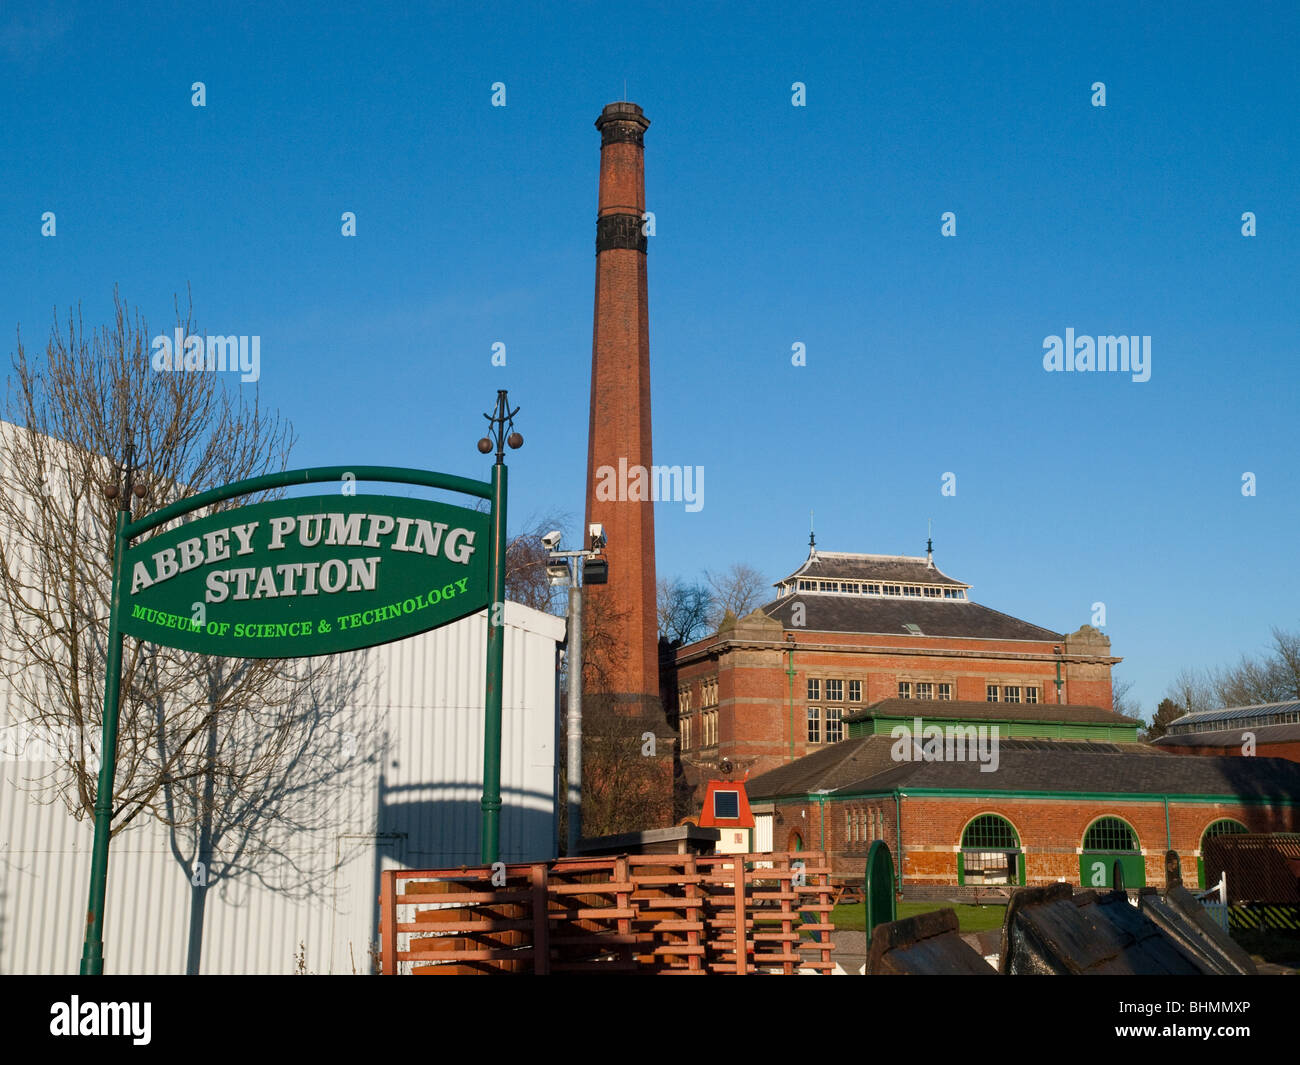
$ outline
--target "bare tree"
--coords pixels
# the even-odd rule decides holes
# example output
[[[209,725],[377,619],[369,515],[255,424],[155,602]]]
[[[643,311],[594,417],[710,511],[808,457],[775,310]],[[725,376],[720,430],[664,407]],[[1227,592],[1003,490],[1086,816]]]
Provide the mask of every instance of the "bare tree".
[[[78,310],[62,329],[56,319],[44,352],[29,354],[19,335],[10,375],[0,453],[6,491],[0,493],[0,644],[12,709],[23,725],[57,739],[53,770],[31,782],[45,801],[61,800],[78,821],[93,815],[97,790],[111,591],[111,550],[117,503],[104,497],[129,446],[144,499],[133,502],[138,516],[217,485],[284,469],[293,438],[290,428],[214,373],[159,371],[152,367],[150,330],[115,292],[115,320],[106,328],[88,332]],[[152,816],[170,828],[176,859],[201,891],[191,899],[201,938],[202,898],[214,867],[229,877],[248,870],[252,856],[276,850],[276,827],[293,832],[319,814],[322,796],[282,792],[272,801],[278,782],[302,770],[346,700],[333,660],[223,660],[127,638],[124,643],[117,753],[110,822],[113,836]],[[296,783],[318,785],[348,764],[332,750]],[[197,335],[191,312],[176,305],[177,326],[185,336]],[[191,939],[191,971],[197,971],[196,939]]]
[[[1274,626],[1272,633],[1274,640],[1274,667],[1284,694],[1284,698],[1300,700],[1300,632],[1289,632]]]
[[[508,541],[506,553],[506,598],[543,612],[563,615],[567,608],[567,587],[550,585],[546,570],[550,553],[542,541],[542,537],[551,530],[563,528],[564,522],[552,516],[539,521],[530,522],[527,529]]]
[[[1131,699],[1129,694],[1134,686],[1134,681],[1126,679],[1118,680],[1112,677],[1112,707],[1115,712],[1123,715],[1137,718],[1141,716],[1139,708],[1135,700]]]
[[[1215,708],[1219,704],[1214,685],[1206,675],[1196,669],[1184,669],[1175,676],[1168,689],[1167,696],[1187,714]]]
[[[718,574],[706,571],[706,580],[713,596],[714,605],[709,624],[715,631],[728,609],[738,618],[744,616],[762,604],[771,586],[758,570],[746,563],[734,563],[727,571]]]
[[[709,589],[699,584],[687,585],[679,578],[660,578],[657,587],[658,626],[660,635],[675,643],[682,644],[693,642],[707,633],[714,608],[714,599]]]
[[[604,835],[633,830],[672,819],[671,790],[673,763],[671,748],[647,739],[655,724],[639,703],[623,703],[611,691],[613,670],[626,651],[617,641],[626,612],[618,609],[610,595],[597,593],[584,595],[583,618],[582,827],[584,836]],[[567,794],[567,713],[561,713],[559,795]],[[567,839],[567,802],[560,811],[560,839]]]
[[[1243,655],[1235,665],[1201,671],[1185,669],[1175,677],[1168,694],[1177,703],[1189,712],[1224,707],[1282,702],[1300,699],[1300,634],[1273,627],[1273,648],[1260,656]]]

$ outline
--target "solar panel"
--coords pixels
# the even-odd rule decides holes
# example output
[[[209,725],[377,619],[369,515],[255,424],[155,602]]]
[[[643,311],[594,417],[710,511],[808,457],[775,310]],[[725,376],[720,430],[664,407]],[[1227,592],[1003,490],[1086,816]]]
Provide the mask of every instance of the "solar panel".
[[[739,817],[739,793],[735,791],[714,791],[714,818],[735,819]]]

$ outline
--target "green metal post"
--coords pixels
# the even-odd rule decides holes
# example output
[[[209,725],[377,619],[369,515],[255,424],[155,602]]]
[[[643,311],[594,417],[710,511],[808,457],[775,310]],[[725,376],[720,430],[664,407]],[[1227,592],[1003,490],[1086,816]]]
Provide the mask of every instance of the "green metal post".
[[[108,640],[100,766],[95,804],[93,849],[86,931],[80,968],[81,975],[103,975],[103,930],[117,743],[123,638],[119,625],[119,619],[123,589],[122,569],[127,542],[126,529],[129,519],[130,480],[128,476],[117,517],[114,539],[110,623]]]
[[[489,554],[489,578],[491,591],[488,612],[484,752],[484,789],[481,803],[482,817],[481,854],[484,865],[499,861],[499,826],[502,803],[501,788],[502,693],[504,656],[504,626],[507,470],[498,451],[497,461],[492,470],[492,494]]]
[[[903,850],[901,828],[901,793],[896,789],[894,793],[896,805],[896,842],[898,857],[896,868],[897,890],[901,894],[902,888]]]

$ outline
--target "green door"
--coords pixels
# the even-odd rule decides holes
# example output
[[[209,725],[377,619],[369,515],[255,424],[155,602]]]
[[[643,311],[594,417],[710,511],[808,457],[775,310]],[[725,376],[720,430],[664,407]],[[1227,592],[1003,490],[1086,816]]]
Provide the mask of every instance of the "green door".
[[[1100,889],[1113,888],[1113,868],[1116,860],[1120,861],[1125,889],[1129,890],[1145,886],[1145,863],[1136,832],[1126,821],[1114,816],[1100,817],[1090,825],[1083,839],[1080,861],[1080,882],[1083,888]]]
[[[1145,886],[1145,858],[1140,854],[1093,851],[1083,853],[1080,858],[1080,883],[1084,889],[1106,889],[1113,888],[1113,865],[1116,860],[1120,861],[1123,873],[1124,889],[1131,890]]]
[[[870,944],[872,932],[876,926],[896,920],[896,901],[893,864],[889,849],[881,839],[872,843],[867,857],[865,883],[867,940]]]

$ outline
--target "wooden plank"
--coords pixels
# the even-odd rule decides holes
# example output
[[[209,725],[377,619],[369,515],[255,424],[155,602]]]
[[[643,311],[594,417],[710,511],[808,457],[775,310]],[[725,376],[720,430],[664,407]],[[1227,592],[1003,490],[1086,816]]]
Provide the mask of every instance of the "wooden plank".
[[[441,895],[443,896],[413,897],[409,893],[397,898],[397,905],[412,905],[436,903],[445,903],[456,906],[486,904],[524,903],[530,899],[530,890],[520,890],[514,891],[502,889],[497,891],[459,893],[453,896]]]
[[[538,863],[532,866],[532,912],[530,916],[534,951],[534,974],[539,975],[546,975],[550,973],[549,912],[549,902],[546,864]]]
[[[637,886],[629,881],[605,883],[596,885],[569,885],[552,883],[548,887],[548,894],[553,895],[568,895],[583,894],[598,895],[624,893],[632,891]]]
[[[525,948],[517,951],[507,951],[496,949],[467,949],[451,951],[418,952],[414,951],[401,952],[399,956],[404,960],[426,959],[443,960],[511,961],[522,960],[532,960],[533,950]]]
[[[509,920],[499,920],[485,919],[432,925],[425,923],[398,923],[397,928],[398,933],[417,933],[427,936],[437,933],[447,933],[500,932],[530,929],[532,925],[531,918]]]
[[[390,870],[381,872],[380,906],[381,910],[381,966],[383,975],[395,975],[397,971],[396,953],[397,949],[396,908],[394,900],[396,884],[395,871]]]

